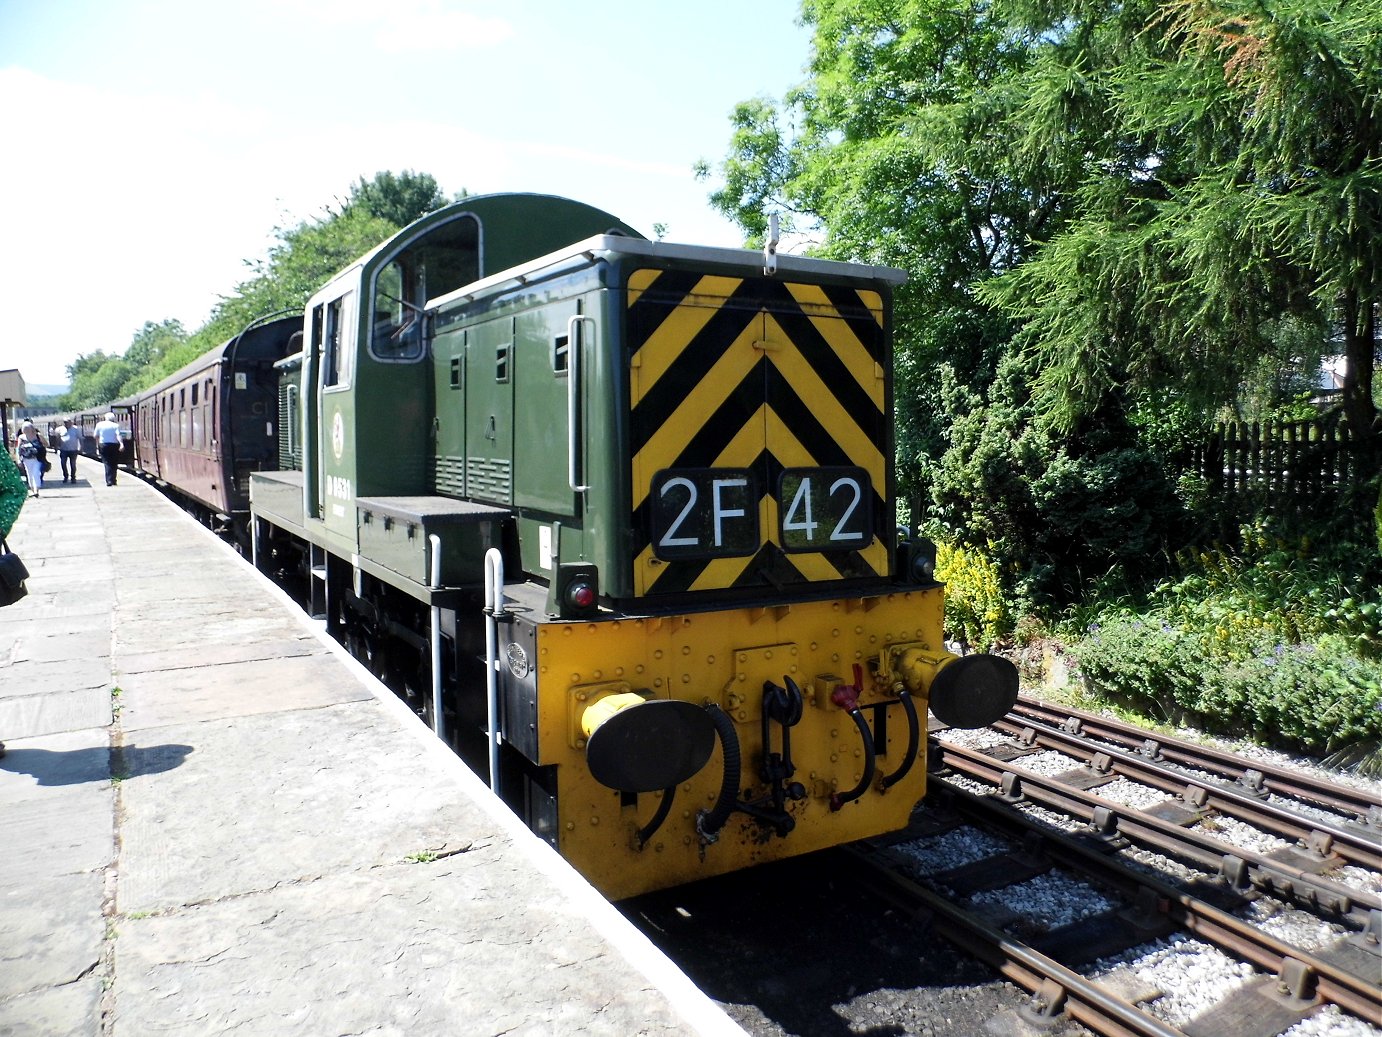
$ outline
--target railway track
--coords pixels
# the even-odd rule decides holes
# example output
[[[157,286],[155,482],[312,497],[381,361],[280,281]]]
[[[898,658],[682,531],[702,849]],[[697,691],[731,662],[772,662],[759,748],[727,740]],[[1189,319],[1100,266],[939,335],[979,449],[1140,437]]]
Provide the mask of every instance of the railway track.
[[[1070,967],[1113,954],[1173,931],[1187,933],[1253,968],[1259,975],[1183,1032],[1208,1037],[1271,1037],[1330,1003],[1372,1026],[1382,1024],[1382,910],[1377,797],[1367,791],[1332,785],[1282,768],[1265,768],[1214,750],[1170,739],[1149,739],[1135,728],[1024,699],[1009,717],[992,727],[1008,738],[980,749],[946,742],[942,727],[929,748],[934,790],[923,815],[936,833],[958,824],[974,824],[1022,848],[928,877],[927,882],[957,901],[1030,879],[1055,867],[1119,896],[1121,906],[1021,945],[1022,960],[993,964],[1032,993],[1035,1012],[1068,1001],[1076,1018],[1100,1033],[1158,1033],[1157,1024],[1130,1020],[1121,998],[1072,980]],[[1309,912],[1344,935],[1316,949],[1292,944],[1237,916],[1233,910],[1261,897],[1271,897]],[[1260,853],[1226,842],[1200,827],[1218,816],[1231,817],[1290,844]],[[1131,847],[1183,863],[1199,874],[1178,884],[1158,877],[1140,861],[1125,861],[1118,851]],[[1121,778],[1166,794],[1162,802],[1141,810],[1097,794],[1101,787]],[[1070,757],[1071,768],[1051,774],[1023,768],[1024,757],[1051,751]],[[982,923],[963,942],[986,942],[988,962],[1014,940],[1010,927],[999,941],[982,934]],[[1052,825],[1046,811],[1071,819],[1073,831]],[[946,778],[988,789],[986,796],[966,790]],[[952,902],[946,924],[959,926]]]
[[[1149,759],[1177,765],[1235,783],[1259,796],[1270,792],[1304,803],[1314,803],[1382,832],[1382,797],[1375,788],[1371,792],[1320,778],[1301,771],[1254,762],[1200,744],[1150,734],[1134,725],[1022,695],[1004,723],[1008,731],[1019,721],[1065,732],[1090,744],[1101,743],[1129,750]]]
[[[1382,895],[1342,884],[1326,873],[1344,863],[1343,857],[1331,857],[1326,846],[1284,847],[1267,854],[1236,846],[1193,826],[1211,815],[1192,785],[1179,801],[1169,800],[1158,809],[1140,810],[1101,796],[1080,786],[1092,773],[1090,767],[1051,776],[1021,767],[1017,761],[997,759],[980,750],[937,742],[931,753],[936,765],[998,789],[1000,798],[1014,805],[1030,802],[1081,822],[1108,846],[1131,843],[1187,864],[1211,876],[1219,876],[1236,890],[1252,889],[1287,900],[1360,929],[1364,927],[1370,912],[1382,912]]]
[[[1035,721],[1003,720],[992,727],[1013,737],[1017,743],[1005,756],[1011,761],[1043,749],[1055,750],[1080,761],[1090,772],[1085,781],[1099,782],[1119,777],[1177,796],[1196,810],[1232,817],[1305,847],[1310,855],[1320,860],[1333,854],[1348,863],[1374,871],[1382,871],[1382,799],[1372,804],[1364,791],[1336,788],[1329,811],[1303,809],[1301,804],[1317,804],[1324,795],[1321,782],[1298,780],[1294,790],[1272,796],[1263,793],[1264,772],[1250,768],[1229,782],[1199,766],[1194,769],[1204,777],[1187,777],[1194,747],[1186,743],[1168,744],[1149,738],[1138,751],[1119,750],[1088,736],[1077,716],[1074,723],[1056,727]],[[1177,765],[1171,765],[1167,751],[1177,757]],[[1280,795],[1289,795],[1290,803],[1279,802]],[[1214,752],[1215,763],[1223,754]]]
[[[1184,889],[1120,859],[1104,834],[1055,832],[996,796],[979,795],[937,779],[923,815],[932,836],[966,824],[1000,836],[1013,849],[928,875],[924,886],[908,875],[915,870],[896,845],[854,850],[893,893],[895,906],[920,911],[936,920],[942,934],[986,962],[1033,995],[1027,1014],[1040,1017],[1067,1008],[1075,1019],[1100,1034],[1187,1034],[1193,1037],[1272,1037],[1331,1003],[1365,1022],[1382,1020],[1382,996],[1375,978],[1382,961],[1377,952],[1377,924],[1314,951],[1295,946],[1234,914],[1223,905],[1242,905],[1247,897],[1228,889]],[[1132,984],[1117,974],[1111,984],[1086,978],[1077,969],[1177,932],[1186,933],[1253,967],[1260,974],[1205,1016],[1179,1030],[1133,1002],[1156,999],[1157,990]],[[1026,934],[1023,918],[1001,928],[993,922],[993,912],[967,906],[979,893],[992,894],[1055,870],[1116,896],[1116,905],[1053,930]]]
[[[1167,739],[1145,754],[1145,732],[1121,733],[1121,744],[1028,713],[1013,713],[995,731],[934,733],[931,793],[907,830],[891,838],[744,874],[762,883],[702,884],[656,895],[630,908],[657,942],[754,1035],[901,1033],[1105,1034],[1204,1037],[1374,1037],[1382,1033],[1382,876],[1369,865],[1370,792],[1339,788],[1327,806],[1310,778],[1264,768],[1265,796],[1241,778],[1261,766],[1217,752],[1219,772],[1196,767],[1195,747]],[[1248,849],[1224,840],[1261,825],[1263,845]],[[1113,798],[1134,784],[1142,795],[1135,808]],[[1023,767],[1034,760],[1046,763],[1051,775]]]

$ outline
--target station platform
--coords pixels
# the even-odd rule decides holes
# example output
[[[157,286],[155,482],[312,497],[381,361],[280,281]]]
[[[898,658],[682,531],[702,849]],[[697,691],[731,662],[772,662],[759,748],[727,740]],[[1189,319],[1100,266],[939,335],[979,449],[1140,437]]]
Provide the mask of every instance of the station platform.
[[[347,1034],[743,1034],[729,1018],[552,850],[529,833],[405,707],[234,552],[156,491],[128,473],[106,488],[99,463],[82,458],[76,486],[54,481],[27,503],[8,541],[30,570],[29,595],[0,614],[0,900],[0,1035],[290,1034],[294,1037]]]

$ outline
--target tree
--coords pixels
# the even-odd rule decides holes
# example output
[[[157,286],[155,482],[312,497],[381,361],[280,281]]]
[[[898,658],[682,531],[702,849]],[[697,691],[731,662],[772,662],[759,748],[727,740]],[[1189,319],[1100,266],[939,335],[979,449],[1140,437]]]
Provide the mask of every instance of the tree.
[[[134,334],[130,345],[124,353],[124,359],[137,368],[147,367],[156,363],[171,349],[185,341],[188,336],[180,321],[172,318],[159,323],[147,321],[141,329]]]
[[[1298,396],[1300,371],[1335,342],[1351,359],[1344,403],[1356,431],[1377,441],[1377,410],[1370,384],[1377,349],[1379,113],[1382,0],[1084,0],[983,0],[961,8],[920,0],[804,0],[801,18],[814,29],[810,79],[778,106],[760,98],[738,106],[714,203],[756,239],[770,207],[821,256],[902,265],[910,277],[896,298],[899,479],[913,509],[944,521],[956,538],[1005,529],[1003,571],[1032,574],[1041,563],[1039,522],[1064,520],[1054,495],[1093,477],[1108,491],[1089,496],[1082,527],[1113,547],[1124,534],[1151,558],[1176,544],[1151,543],[1116,489],[1155,483],[1164,537],[1180,526],[1168,479],[1151,479],[1146,465],[1168,467],[1176,442],[1208,424],[1222,405],[1265,411]],[[944,373],[968,393],[962,407],[938,405]],[[1043,439],[1008,419],[1020,394],[1022,413],[1049,433]],[[1083,563],[1067,553],[1068,569],[1089,572],[1103,562],[1092,553]],[[983,471],[964,452],[983,445]]]
[[[1378,360],[1378,309],[1382,285],[1382,34],[1382,0],[1178,0],[1153,6],[1095,2],[1058,10],[1039,1],[1019,8],[1027,30],[1052,41],[1042,49],[1027,96],[1006,127],[1017,148],[1026,151],[1064,148],[1073,125],[1089,150],[1070,222],[1048,238],[1034,259],[984,287],[979,295],[1025,323],[1019,342],[1034,357],[1043,413],[1065,428],[1117,386],[1172,388],[1207,407],[1232,403],[1249,371],[1267,355],[1285,367],[1299,346],[1279,329],[1313,326],[1318,343],[1335,338],[1347,361],[1342,404],[1375,472],[1382,461],[1372,379]]]
[[[427,213],[446,205],[448,201],[431,175],[406,170],[398,174],[387,171],[377,172],[372,180],[366,181],[363,177],[352,185],[347,207],[360,207],[370,215],[386,221],[401,229]]]
[[[62,399],[64,409],[76,409],[105,404],[120,398],[128,393],[127,385],[136,370],[124,357],[108,357],[99,352],[80,357],[68,368],[72,378],[70,391]]]
[[[991,2],[957,6],[934,0],[806,0],[801,17],[814,30],[809,82],[789,92],[781,108],[762,98],[743,102],[734,111],[728,157],[718,167],[724,185],[711,195],[712,204],[742,227],[754,245],[762,242],[768,210],[782,213],[784,238],[806,239],[812,252],[825,257],[900,266],[910,277],[896,295],[899,475],[915,516],[929,497],[930,467],[946,445],[945,411],[938,405],[940,368],[948,364],[966,384],[989,382],[1013,328],[1010,321],[974,295],[977,283],[1020,262],[1034,239],[1049,233],[1062,217],[1059,176],[1049,167],[1050,155],[1022,164],[997,132],[1009,104],[1007,84],[1031,62],[1031,43],[1011,37]]]

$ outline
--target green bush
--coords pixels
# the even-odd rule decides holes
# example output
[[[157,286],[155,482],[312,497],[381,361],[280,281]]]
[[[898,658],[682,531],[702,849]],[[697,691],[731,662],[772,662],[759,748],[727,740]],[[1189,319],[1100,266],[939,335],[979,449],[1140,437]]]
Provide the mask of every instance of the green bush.
[[[1162,583],[1150,594],[1150,606],[1178,625],[1213,633],[1219,641],[1253,644],[1263,637],[1293,644],[1331,635],[1339,638],[1354,652],[1366,658],[1382,658],[1382,565],[1365,549],[1345,542],[1332,542],[1323,550],[1302,536],[1290,542],[1264,522],[1241,530],[1242,551],[1233,552],[1221,547],[1181,552],[1177,558],[1182,574],[1179,579]]]
[[[1086,635],[1071,647],[1087,687],[1154,708],[1171,721],[1187,720],[1216,733],[1238,734],[1314,752],[1337,750],[1382,737],[1382,562],[1355,537],[1331,540],[1321,547],[1306,537],[1285,535],[1280,524],[1265,521],[1240,529],[1238,551],[1218,546],[1179,554],[1180,578],[1163,582],[1140,605],[1106,609],[1088,622]]]
[[[987,555],[977,550],[951,545],[937,544],[936,578],[946,584],[945,629],[949,637],[984,651],[1013,633],[1014,619],[1009,596],[1005,593],[997,566]]]
[[[1382,557],[1382,480],[1379,480],[1379,488],[1378,499],[1374,514],[1374,530],[1376,537],[1378,554]]]
[[[984,549],[1024,608],[1052,619],[1065,607],[1106,586],[1139,588],[1169,572],[1170,549],[1189,529],[1187,513],[1158,445],[1145,443],[1116,405],[1060,436],[1042,426],[1028,396],[1031,376],[1019,357],[1003,360],[993,382],[986,390],[960,385],[949,371],[943,379],[942,401],[951,417],[948,447],[929,475],[932,495],[925,528],[933,538]]]
[[[1155,617],[1123,613],[1110,616],[1090,628],[1087,637],[1070,649],[1078,661],[1080,675],[1091,690],[1129,700],[1155,703],[1162,715],[1172,723],[1187,721],[1215,733],[1249,735],[1260,741],[1315,752],[1331,751],[1361,740],[1382,737],[1382,662],[1360,658],[1346,639],[1329,634],[1309,642],[1289,644],[1264,635],[1227,642],[1214,630],[1188,630]]]

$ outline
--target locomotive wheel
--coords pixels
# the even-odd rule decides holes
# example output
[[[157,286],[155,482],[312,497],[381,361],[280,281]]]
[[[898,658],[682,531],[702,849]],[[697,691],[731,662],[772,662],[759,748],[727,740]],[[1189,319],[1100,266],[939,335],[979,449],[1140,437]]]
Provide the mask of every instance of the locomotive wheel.
[[[436,730],[432,720],[432,706],[430,696],[420,694],[416,680],[404,678],[401,688],[403,697],[414,713],[424,721],[431,730]]]
[[[437,731],[435,720],[431,690],[430,673],[428,667],[420,657],[417,666],[403,676],[402,687],[405,698],[415,714],[422,718],[430,731]]]
[[[363,639],[363,653],[361,660],[372,675],[384,683],[388,672],[388,666],[386,654],[376,637],[366,635]]]

